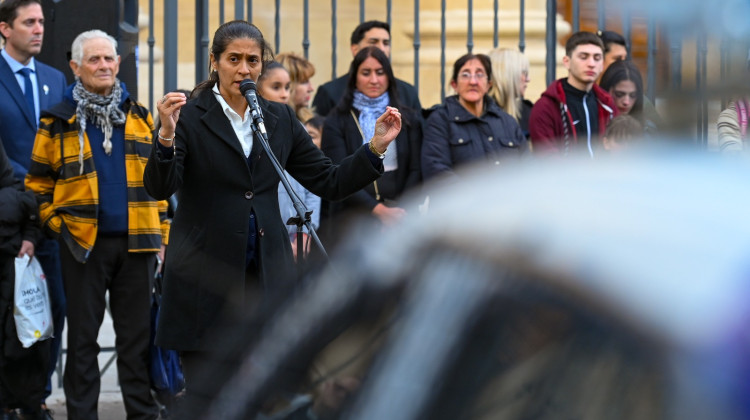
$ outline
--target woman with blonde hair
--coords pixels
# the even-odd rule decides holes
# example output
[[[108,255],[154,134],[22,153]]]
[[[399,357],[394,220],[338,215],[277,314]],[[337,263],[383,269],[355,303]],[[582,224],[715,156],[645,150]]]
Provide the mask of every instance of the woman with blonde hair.
[[[291,106],[300,121],[304,123],[315,115],[310,107],[311,96],[314,88],[310,80],[315,73],[315,68],[313,64],[305,58],[294,53],[281,53],[276,56],[276,60],[286,68],[289,73],[291,84],[290,95],[288,105]]]
[[[517,120],[527,138],[529,137],[529,118],[533,104],[524,98],[526,89],[530,81],[529,72],[529,59],[519,51],[508,48],[496,48],[488,54],[492,64],[494,82],[489,93],[501,108]]]

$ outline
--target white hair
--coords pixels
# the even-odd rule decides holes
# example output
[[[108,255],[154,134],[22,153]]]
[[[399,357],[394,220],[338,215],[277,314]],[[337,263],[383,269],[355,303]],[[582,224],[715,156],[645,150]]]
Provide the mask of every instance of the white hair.
[[[83,47],[84,43],[90,40],[100,38],[105,39],[111,43],[115,57],[117,54],[117,41],[111,36],[105,32],[97,29],[86,31],[78,35],[73,41],[71,49],[71,60],[80,65],[82,64],[83,56]]]

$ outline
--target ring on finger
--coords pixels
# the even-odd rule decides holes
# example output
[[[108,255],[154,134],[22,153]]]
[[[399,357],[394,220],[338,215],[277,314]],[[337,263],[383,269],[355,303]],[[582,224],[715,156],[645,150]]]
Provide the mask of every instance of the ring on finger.
[[[165,95],[162,99],[161,103],[163,104],[167,101],[167,97]]]

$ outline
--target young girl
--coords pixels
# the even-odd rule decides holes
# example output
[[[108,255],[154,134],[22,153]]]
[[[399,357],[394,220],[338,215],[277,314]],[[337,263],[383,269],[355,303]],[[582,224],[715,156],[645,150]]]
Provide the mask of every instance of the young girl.
[[[259,94],[267,100],[287,104],[290,96],[291,82],[289,72],[278,62],[274,61],[267,64],[264,70],[259,77],[257,85]]]
[[[308,210],[312,210],[311,219],[311,223],[314,229],[318,230],[321,211],[321,199],[303,187],[293,178],[287,176],[293,189],[303,202]],[[285,224],[290,218],[298,216],[289,195],[281,182],[278,187],[279,204],[282,220]],[[320,145],[323,126],[325,118],[316,116],[306,122],[304,126],[310,135],[314,144],[320,149]],[[294,257],[299,260],[297,253],[297,229],[296,225],[286,225],[290,240]],[[306,227],[302,231],[303,245],[303,258],[307,256],[310,251],[311,238]]]
[[[310,108],[311,99],[314,88],[310,80],[315,73],[315,68],[312,63],[303,57],[293,53],[281,53],[276,56],[277,60],[286,68],[289,74],[291,82],[291,91],[288,104],[292,107],[299,120],[304,123],[314,116],[313,112]]]
[[[321,147],[321,141],[325,117],[315,116],[307,121],[304,125],[308,133],[311,137],[315,145],[319,148]]]
[[[618,153],[630,148],[633,143],[641,139],[644,134],[644,129],[640,122],[631,116],[627,115],[619,115],[612,120],[607,127],[604,137],[602,139],[603,148],[610,153]]]

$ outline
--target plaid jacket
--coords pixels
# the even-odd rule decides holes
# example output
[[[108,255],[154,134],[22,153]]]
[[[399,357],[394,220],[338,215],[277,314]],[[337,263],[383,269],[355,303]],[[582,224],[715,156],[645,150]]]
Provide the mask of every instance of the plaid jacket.
[[[43,113],[33,149],[31,165],[25,180],[26,186],[36,194],[42,225],[46,232],[55,237],[61,236],[78,261],[85,263],[95,243],[98,228],[99,194],[97,174],[88,138],[84,132],[83,174],[80,173],[78,127],[75,114],[75,106],[66,100]],[[128,208],[129,252],[158,252],[162,243],[166,245],[169,231],[169,221],[166,215],[167,201],[157,201],[148,195],[143,185],[143,173],[150,153],[154,126],[152,118],[148,110],[140,104],[128,98],[124,104],[126,119],[124,130]]]

